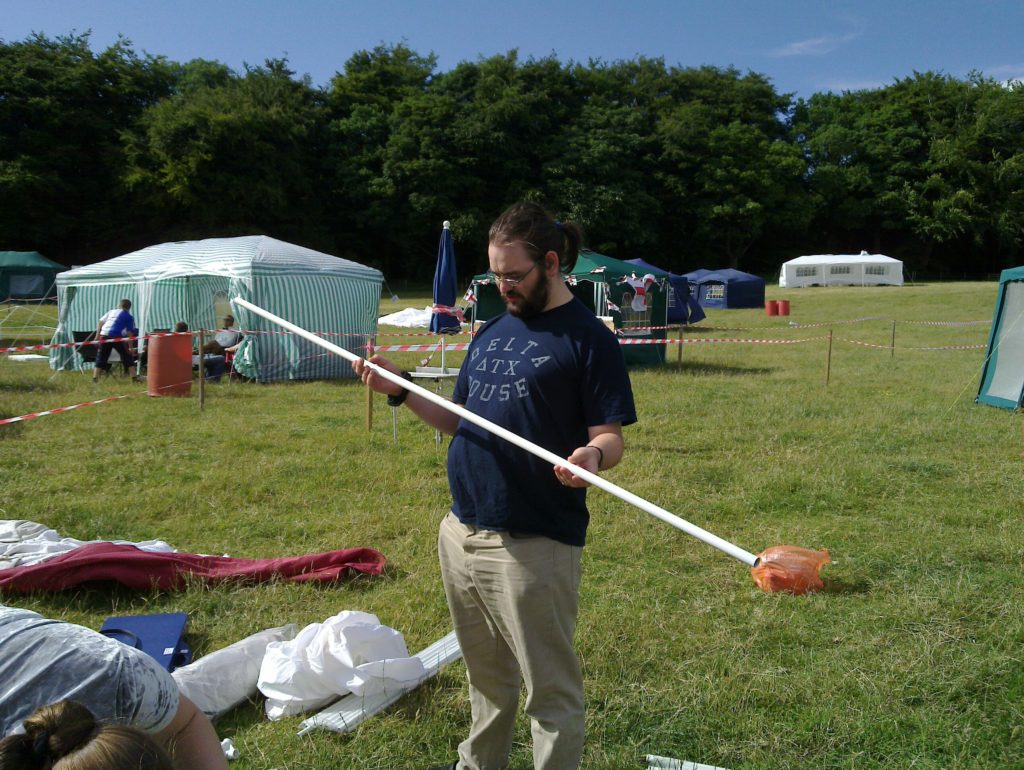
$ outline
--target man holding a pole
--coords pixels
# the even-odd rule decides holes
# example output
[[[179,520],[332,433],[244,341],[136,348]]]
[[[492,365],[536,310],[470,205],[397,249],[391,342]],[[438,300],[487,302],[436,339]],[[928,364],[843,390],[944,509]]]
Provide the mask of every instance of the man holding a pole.
[[[498,770],[507,766],[522,678],[528,691],[525,709],[531,721],[535,769],[568,770],[579,766],[584,743],[584,708],[581,669],[573,646],[582,550],[589,518],[586,503],[587,482],[564,467],[556,467],[383,377],[357,360],[352,366],[371,389],[388,395],[392,406],[404,403],[426,423],[453,437],[448,454],[448,475],[453,499],[452,512],[442,520],[439,536],[439,557],[447,601],[467,667],[472,715],[470,735],[459,747],[459,760],[443,767],[464,770]],[[460,371],[452,401],[594,474],[618,464],[624,451],[621,427],[637,420],[630,385],[618,340],[569,290],[562,277],[574,267],[583,236],[575,222],[557,223],[539,204],[519,203],[506,210],[489,230],[489,267],[508,311],[484,325],[475,336]],[[368,360],[396,374],[398,367],[376,355]]]

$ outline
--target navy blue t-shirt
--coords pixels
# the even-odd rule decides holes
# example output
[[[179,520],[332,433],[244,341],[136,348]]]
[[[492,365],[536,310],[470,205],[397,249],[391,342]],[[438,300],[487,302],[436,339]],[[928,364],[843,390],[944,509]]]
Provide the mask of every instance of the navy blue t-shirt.
[[[637,421],[631,387],[618,339],[576,298],[566,304],[526,319],[505,313],[481,328],[471,344],[454,389],[452,401],[564,458],[588,442],[588,427],[617,422],[627,425]],[[448,475],[453,498],[453,512],[464,523],[491,529],[544,535],[569,545],[584,545],[589,516],[586,506],[586,490],[566,487],[558,482],[551,464],[465,420],[461,419],[448,451]]]

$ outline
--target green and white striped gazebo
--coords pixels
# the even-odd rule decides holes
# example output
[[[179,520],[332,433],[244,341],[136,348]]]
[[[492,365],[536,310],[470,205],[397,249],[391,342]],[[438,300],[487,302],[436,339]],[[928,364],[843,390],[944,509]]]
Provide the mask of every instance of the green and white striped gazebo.
[[[285,334],[265,320],[231,303],[241,297],[311,331],[325,333],[333,343],[358,353],[376,333],[382,273],[373,268],[262,235],[160,244],[57,275],[59,319],[53,343],[75,342],[75,333],[94,331],[101,316],[127,297],[141,333],[172,329],[177,322],[185,320],[191,330],[220,328],[222,316],[230,312],[246,335],[233,361],[238,373],[263,381],[352,377],[351,364],[294,335]],[[76,348],[53,348],[50,353],[51,369],[84,369]]]

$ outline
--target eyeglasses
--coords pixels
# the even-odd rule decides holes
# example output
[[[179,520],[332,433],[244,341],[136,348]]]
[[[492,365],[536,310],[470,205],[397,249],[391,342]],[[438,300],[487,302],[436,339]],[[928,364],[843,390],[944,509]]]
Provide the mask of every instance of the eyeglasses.
[[[509,287],[514,287],[524,281],[529,274],[538,266],[539,262],[534,262],[531,268],[520,276],[515,278],[506,276],[502,276],[490,271],[486,275],[497,284],[503,284]]]

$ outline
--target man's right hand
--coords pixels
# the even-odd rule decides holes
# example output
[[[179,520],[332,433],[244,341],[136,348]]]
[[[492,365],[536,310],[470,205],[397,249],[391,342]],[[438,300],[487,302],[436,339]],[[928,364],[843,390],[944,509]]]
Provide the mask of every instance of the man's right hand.
[[[380,375],[372,368],[366,365],[367,360],[361,359],[353,362],[353,368],[357,376],[372,390],[379,393],[396,396],[400,394],[403,388]],[[384,357],[374,354],[368,361],[397,375],[401,374],[401,369]]]

